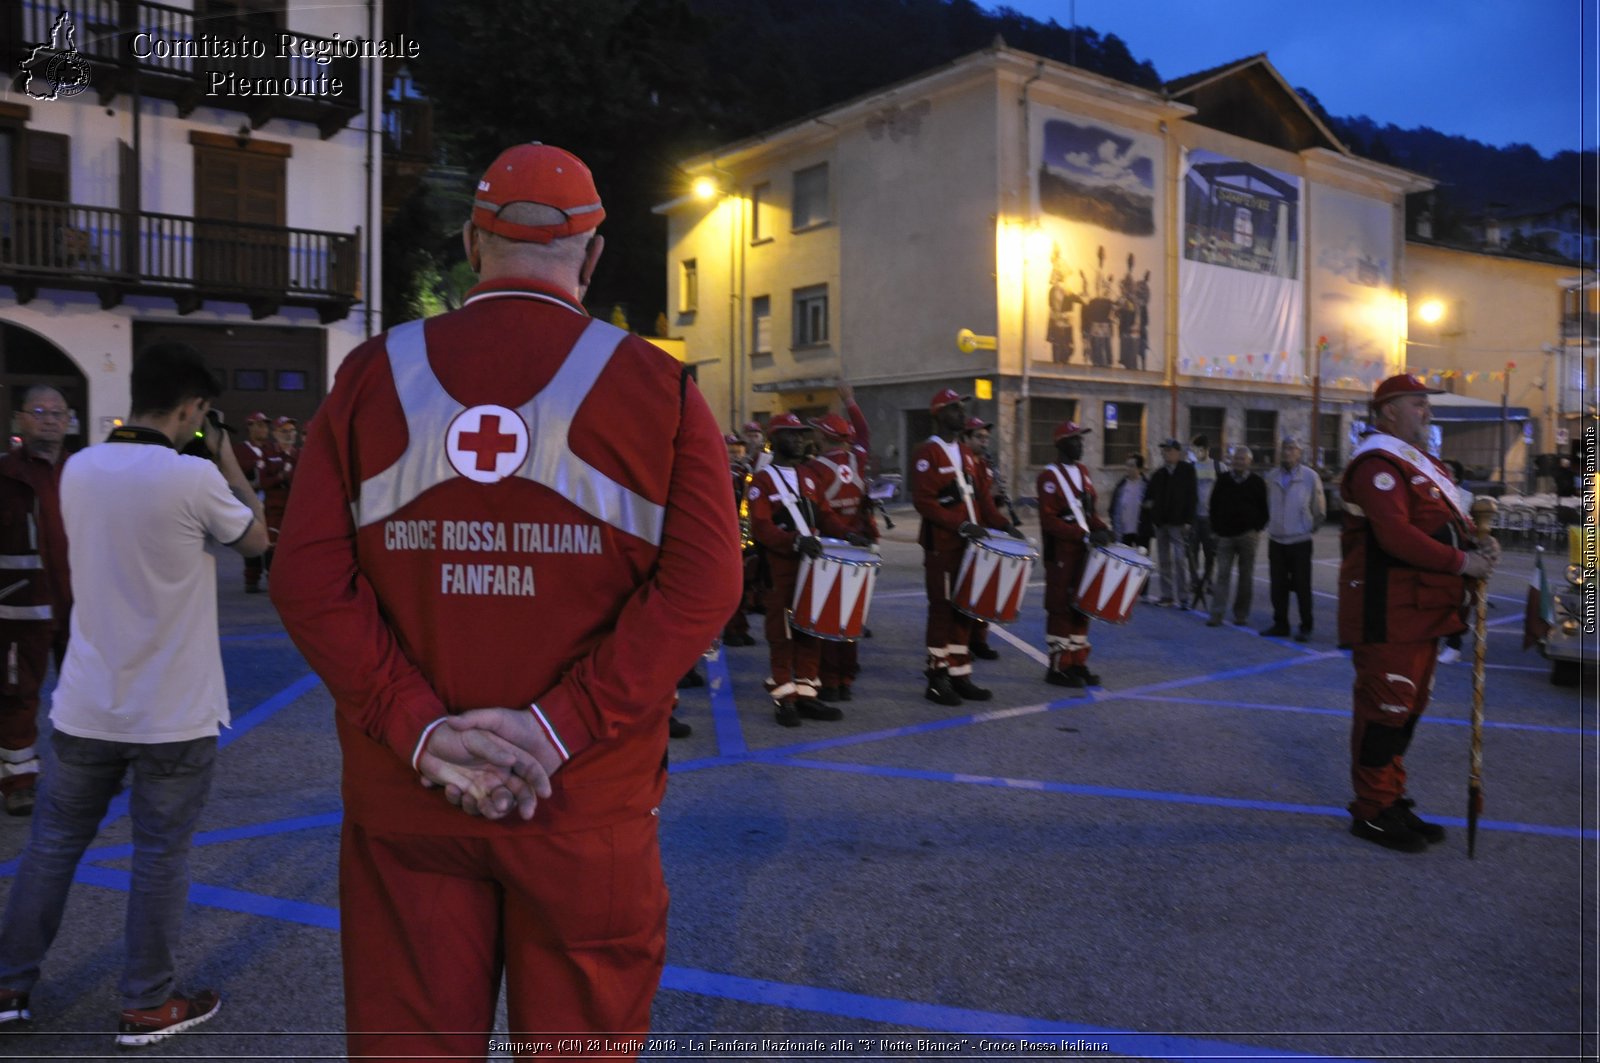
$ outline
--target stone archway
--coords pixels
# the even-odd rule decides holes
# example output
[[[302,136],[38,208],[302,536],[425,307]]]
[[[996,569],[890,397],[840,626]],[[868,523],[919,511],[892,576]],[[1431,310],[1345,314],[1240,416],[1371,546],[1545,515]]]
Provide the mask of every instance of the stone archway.
[[[64,350],[38,333],[9,322],[0,322],[0,424],[12,438],[17,434],[16,416],[24,393],[32,385],[45,384],[60,390],[73,414],[66,441],[67,451],[75,451],[92,442],[88,420],[89,398],[87,378]]]

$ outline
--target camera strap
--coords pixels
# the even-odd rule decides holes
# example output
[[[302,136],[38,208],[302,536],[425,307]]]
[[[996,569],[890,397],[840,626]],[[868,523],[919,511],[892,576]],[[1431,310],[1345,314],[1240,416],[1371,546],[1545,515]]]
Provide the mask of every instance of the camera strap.
[[[172,440],[163,433],[143,426],[122,426],[112,430],[105,442],[162,445],[175,449]]]

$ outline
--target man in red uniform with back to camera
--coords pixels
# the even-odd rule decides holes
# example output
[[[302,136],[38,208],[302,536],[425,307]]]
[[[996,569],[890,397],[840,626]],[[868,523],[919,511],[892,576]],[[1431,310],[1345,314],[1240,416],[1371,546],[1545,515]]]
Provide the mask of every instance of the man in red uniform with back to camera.
[[[992,692],[973,683],[969,642],[972,619],[952,606],[951,595],[966,542],[985,538],[989,527],[1021,538],[1021,533],[1002,517],[990,494],[977,492],[977,460],[959,441],[967,420],[963,403],[968,400],[950,388],[934,394],[929,406],[937,431],[912,454],[912,498],[922,521],[918,539],[924,550],[925,582],[928,604],[926,631],[927,661],[925,699],[944,705],[959,705],[965,700],[988,700]]]
[[[1371,402],[1374,431],[1356,447],[1340,486],[1344,503],[1338,609],[1339,644],[1351,647],[1355,673],[1350,771],[1356,798],[1350,804],[1353,835],[1392,849],[1415,853],[1445,839],[1444,827],[1420,819],[1406,793],[1405,753],[1432,691],[1438,638],[1465,630],[1462,617],[1467,581],[1488,579],[1499,557],[1499,544],[1492,538],[1474,541],[1470,515],[1462,512],[1447,470],[1440,461],[1425,453],[1431,420],[1429,395],[1440,393],[1412,375],[1400,374],[1380,383]]]
[[[398,326],[358,347],[344,362],[301,451],[270,588],[288,631],[332,693],[344,764],[340,888],[348,1053],[353,1057],[486,1058],[503,970],[512,1040],[526,1033],[645,1033],[664,961],[667,903],[656,834],[674,685],[721,629],[738,598],[738,534],[718,425],[685,368],[643,340],[588,316],[580,303],[604,244],[593,231],[605,216],[590,172],[577,157],[547,144],[508,148],[482,177],[464,234],[468,262],[481,276],[460,310]],[[600,1055],[633,1059],[626,1039]]]
[[[879,534],[866,493],[866,473],[870,452],[870,430],[848,385],[841,383],[838,388],[850,420],[832,412],[809,422],[822,441],[823,451],[805,466],[815,478],[827,503],[848,529],[869,544],[878,541]],[[857,641],[823,640],[821,647],[821,683],[817,697],[824,702],[853,700],[852,686],[859,672]]]
[[[752,536],[762,549],[766,569],[765,632],[769,646],[773,701],[777,723],[786,727],[800,726],[801,718],[830,721],[841,720],[843,711],[818,699],[821,640],[789,625],[788,612],[793,600],[802,556],[815,558],[822,553],[821,534],[861,544],[867,542],[834,513],[804,458],[810,432],[796,414],[780,413],[770,419],[766,428],[772,440],[773,461],[753,475],[747,493]]]
[[[1045,467],[1038,478],[1037,485],[1046,576],[1046,642],[1051,655],[1044,681],[1055,685],[1077,688],[1100,684],[1100,678],[1086,666],[1090,651],[1088,616],[1076,609],[1078,587],[1091,546],[1105,545],[1112,538],[1108,527],[1096,512],[1097,494],[1089,468],[1081,462],[1085,435],[1092,430],[1067,421],[1057,426],[1053,434],[1059,462]]]
[[[275,544],[284,519],[299,457],[298,442],[298,424],[294,418],[284,415],[273,420],[271,448],[266,451],[259,468],[259,480],[268,530],[274,544],[261,559],[265,570],[270,574],[275,558]]]

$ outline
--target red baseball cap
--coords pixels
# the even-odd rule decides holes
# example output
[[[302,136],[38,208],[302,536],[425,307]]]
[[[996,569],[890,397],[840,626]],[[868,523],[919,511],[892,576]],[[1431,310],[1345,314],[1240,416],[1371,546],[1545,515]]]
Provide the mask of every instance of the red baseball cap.
[[[762,433],[764,430],[761,424],[756,420],[746,421],[741,430],[743,432],[749,432]]]
[[[992,423],[987,422],[976,416],[971,416],[967,420],[962,430],[970,432],[982,429],[992,429]]]
[[[743,445],[744,441],[742,437],[731,433],[724,434],[724,442],[728,445]]]
[[[935,413],[946,406],[956,403],[971,401],[972,396],[963,396],[957,393],[954,389],[946,388],[935,394],[930,401],[929,408],[930,413]]]
[[[804,431],[808,430],[807,425],[801,421],[797,415],[787,412],[774,415],[769,420],[767,426],[767,434],[771,436],[780,431],[792,430]]]
[[[1069,420],[1056,426],[1053,433],[1053,441],[1058,442],[1068,438],[1084,435],[1092,432],[1091,428],[1080,426]]]
[[[1374,410],[1388,400],[1409,394],[1421,394],[1428,395],[1444,393],[1442,389],[1429,388],[1418,376],[1406,373],[1389,377],[1377,386],[1370,404]]]
[[[535,142],[508,148],[490,165],[477,185],[471,220],[478,228],[512,240],[545,244],[555,239],[593,230],[606,216],[589,169],[577,157],[557,147]],[[543,225],[522,225],[498,218],[501,210],[512,203],[531,203],[551,208],[563,215],[563,222]]]
[[[841,440],[850,441],[854,439],[855,433],[853,428],[848,421],[839,414],[830,412],[819,418],[812,419],[808,422],[810,426],[822,432],[831,438]]]
[[[273,422],[273,426],[276,428],[287,426],[298,426],[298,422],[295,418],[285,415],[277,417]]]
[[[258,411],[250,414],[244,419],[244,423],[248,424],[257,422],[268,423],[270,420],[266,413]]]

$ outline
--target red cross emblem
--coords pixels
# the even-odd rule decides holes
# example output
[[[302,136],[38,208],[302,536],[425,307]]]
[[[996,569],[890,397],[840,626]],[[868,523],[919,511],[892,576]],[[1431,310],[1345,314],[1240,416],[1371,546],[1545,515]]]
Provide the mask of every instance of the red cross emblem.
[[[486,405],[466,409],[453,420],[447,433],[447,454],[452,466],[460,475],[480,483],[492,483],[511,475],[522,465],[528,450],[529,434],[527,426],[516,412],[501,406]]]

